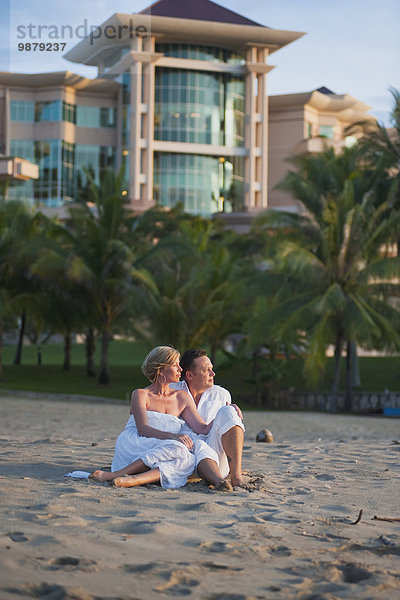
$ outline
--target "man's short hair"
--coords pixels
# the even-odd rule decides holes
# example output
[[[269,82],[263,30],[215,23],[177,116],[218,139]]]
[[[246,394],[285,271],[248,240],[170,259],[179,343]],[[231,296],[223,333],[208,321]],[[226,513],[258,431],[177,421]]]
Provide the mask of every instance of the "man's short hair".
[[[180,365],[182,369],[181,378],[184,379],[187,371],[192,371],[193,369],[194,361],[198,358],[203,356],[207,356],[207,352],[203,349],[189,349],[183,353],[180,359]]]

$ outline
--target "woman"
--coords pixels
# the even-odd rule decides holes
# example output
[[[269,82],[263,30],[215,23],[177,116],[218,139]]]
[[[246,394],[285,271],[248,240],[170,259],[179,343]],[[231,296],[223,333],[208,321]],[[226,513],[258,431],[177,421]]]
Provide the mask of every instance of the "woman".
[[[94,471],[90,477],[102,482],[111,481],[118,487],[131,487],[160,481],[163,488],[174,488],[183,486],[196,467],[199,474],[219,489],[232,489],[219,472],[217,455],[205,442],[193,442],[189,435],[183,435],[179,433],[184,420],[195,433],[207,434],[212,427],[212,423],[206,424],[198,414],[193,400],[186,391],[170,389],[170,383],[178,383],[182,369],[179,364],[180,355],[178,351],[168,346],[160,346],[153,349],[146,357],[141,369],[151,383],[148,387],[133,391],[131,399],[130,417],[124,431],[118,436],[111,472],[101,471]]]

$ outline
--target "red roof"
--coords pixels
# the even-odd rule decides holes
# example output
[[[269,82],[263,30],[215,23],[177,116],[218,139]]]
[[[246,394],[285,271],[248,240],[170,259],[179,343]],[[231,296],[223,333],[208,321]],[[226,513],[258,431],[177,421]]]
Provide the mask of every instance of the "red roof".
[[[259,26],[263,26],[247,18],[217,4],[209,0],[159,0],[139,13],[147,15],[209,21],[242,25]]]

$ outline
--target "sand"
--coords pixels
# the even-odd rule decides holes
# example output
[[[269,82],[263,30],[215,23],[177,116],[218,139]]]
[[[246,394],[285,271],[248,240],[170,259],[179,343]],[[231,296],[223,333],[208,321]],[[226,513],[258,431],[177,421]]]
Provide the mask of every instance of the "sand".
[[[332,600],[337,598],[368,599],[397,599],[400,595],[400,522],[374,520],[374,516],[400,518],[400,445],[392,441],[400,439],[400,420],[377,417],[338,416],[312,413],[262,412],[245,413],[246,435],[244,453],[244,468],[249,489],[227,493],[212,491],[202,482],[191,483],[178,490],[167,491],[155,485],[131,489],[119,489],[92,481],[63,478],[65,472],[110,467],[115,439],[128,418],[127,405],[95,402],[56,401],[41,397],[32,398],[7,396],[0,398],[2,456],[1,471],[1,539],[0,600],[35,598],[50,600],[160,599],[178,596],[214,600],[286,599]],[[276,440],[271,444],[255,443],[256,433],[265,426],[272,431]],[[363,509],[360,523],[354,523]]]

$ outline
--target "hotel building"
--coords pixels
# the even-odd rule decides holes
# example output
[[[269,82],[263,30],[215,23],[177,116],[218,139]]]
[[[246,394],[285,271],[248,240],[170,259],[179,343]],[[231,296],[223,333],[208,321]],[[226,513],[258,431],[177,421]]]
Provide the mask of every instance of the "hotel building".
[[[267,83],[270,55],[301,37],[302,33],[268,28],[208,0],[160,0],[137,15],[115,14],[64,56],[72,62],[97,66],[98,78],[91,80],[69,72],[32,74],[0,73],[0,152],[32,161],[39,165],[39,179],[13,185],[8,191],[8,198],[20,197],[38,206],[60,208],[74,201],[85,182],[85,169],[91,168],[96,179],[104,168],[125,166],[127,195],[134,210],[142,211],[156,204],[170,208],[180,201],[189,213],[207,215],[223,213],[234,222],[236,216],[243,221],[269,207],[295,208],[293,199],[274,189],[287,169],[286,157],[296,153],[321,151],[324,143],[343,144],[345,126],[366,116],[367,106],[347,95],[339,96],[324,88],[309,93],[269,97]]]

